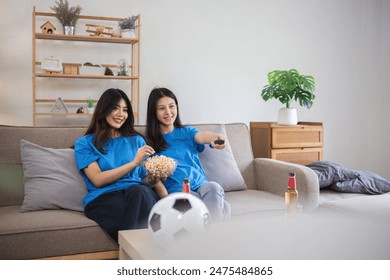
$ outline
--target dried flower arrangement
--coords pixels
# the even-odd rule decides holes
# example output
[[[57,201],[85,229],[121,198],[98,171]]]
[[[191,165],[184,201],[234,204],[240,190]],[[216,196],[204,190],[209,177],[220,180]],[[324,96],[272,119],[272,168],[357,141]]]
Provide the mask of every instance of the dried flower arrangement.
[[[121,30],[130,29],[135,29],[136,25],[136,22],[137,16],[132,15],[132,16],[129,17],[122,20],[118,22],[118,24]]]
[[[57,0],[59,1],[55,1],[56,5],[51,7],[51,8],[56,14],[57,19],[58,19],[63,26],[75,26],[79,17],[79,16],[82,9],[78,4],[76,7],[69,7],[69,4],[67,0]]]

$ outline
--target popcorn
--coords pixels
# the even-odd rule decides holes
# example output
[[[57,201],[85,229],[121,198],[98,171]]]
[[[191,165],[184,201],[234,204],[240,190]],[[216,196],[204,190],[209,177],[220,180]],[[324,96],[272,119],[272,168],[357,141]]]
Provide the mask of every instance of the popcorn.
[[[145,170],[146,168],[148,178],[152,181],[156,181],[157,179],[164,180],[168,177],[172,175],[177,165],[177,162],[171,158],[167,157],[163,155],[155,155],[157,156],[150,157],[143,163]]]

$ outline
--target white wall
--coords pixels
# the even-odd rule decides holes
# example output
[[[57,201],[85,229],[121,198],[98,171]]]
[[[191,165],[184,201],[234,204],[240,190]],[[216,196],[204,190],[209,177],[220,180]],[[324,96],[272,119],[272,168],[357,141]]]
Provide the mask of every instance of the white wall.
[[[142,17],[141,58],[141,109],[146,107],[148,93],[154,86],[164,86],[173,90],[179,98],[182,119],[185,123],[230,122],[275,121],[277,109],[282,106],[276,101],[263,102],[260,96],[261,88],[267,83],[266,76],[270,70],[295,68],[304,74],[312,74],[316,79],[316,101],[311,109],[298,108],[299,120],[324,122],[325,132],[324,159],[337,162],[347,167],[370,170],[390,179],[390,149],[387,144],[390,134],[390,127],[386,110],[390,99],[387,93],[387,81],[390,77],[390,54],[390,1],[382,0],[294,0],[119,0],[105,1],[68,0],[72,5],[79,4],[83,9],[83,14],[122,17],[140,13]],[[32,125],[31,82],[31,14],[34,4],[39,11],[49,11],[55,1],[1,0],[0,5],[0,26],[3,34],[0,43],[0,124],[19,125]],[[145,123],[145,112],[141,112],[141,123]],[[102,92],[91,92],[91,95],[98,95]]]

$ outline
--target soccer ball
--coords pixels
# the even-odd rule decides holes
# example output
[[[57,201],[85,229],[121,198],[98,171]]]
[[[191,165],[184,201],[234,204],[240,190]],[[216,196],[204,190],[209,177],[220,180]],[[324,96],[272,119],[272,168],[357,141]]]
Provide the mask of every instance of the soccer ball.
[[[199,233],[205,230],[210,221],[210,214],[205,204],[197,197],[188,193],[174,193],[167,196],[157,202],[153,207],[150,213],[148,221],[148,227],[158,245],[163,248],[168,249],[173,247],[186,237]]]

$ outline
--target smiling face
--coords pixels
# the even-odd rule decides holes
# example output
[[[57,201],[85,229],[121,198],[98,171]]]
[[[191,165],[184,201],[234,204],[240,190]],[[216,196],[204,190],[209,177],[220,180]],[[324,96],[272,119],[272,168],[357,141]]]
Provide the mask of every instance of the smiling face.
[[[177,115],[177,107],[174,99],[170,97],[166,96],[164,96],[158,100],[156,108],[156,115],[159,122],[162,133],[166,133],[172,131],[174,127],[174,123],[176,119]]]
[[[106,120],[107,122],[111,127],[113,131],[114,132],[122,126],[128,117],[128,108],[126,103],[124,99],[121,99],[111,112],[111,113],[106,116]]]

